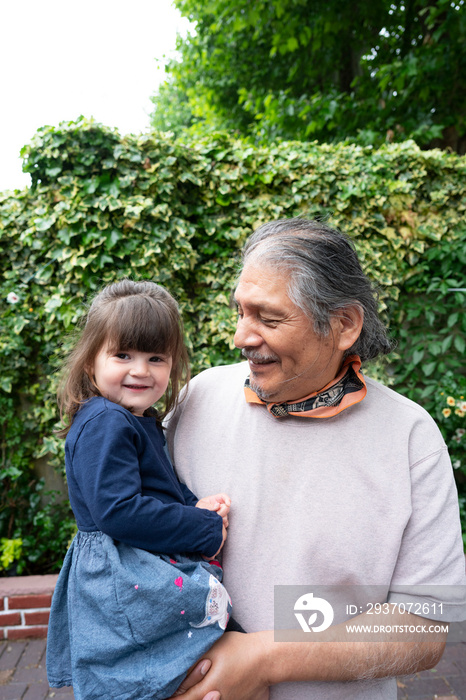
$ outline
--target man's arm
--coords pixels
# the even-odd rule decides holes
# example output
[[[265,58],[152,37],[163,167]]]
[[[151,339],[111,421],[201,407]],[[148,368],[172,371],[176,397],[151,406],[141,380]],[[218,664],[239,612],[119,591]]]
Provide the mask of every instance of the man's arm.
[[[402,641],[402,636],[389,636],[385,642],[354,642],[347,636],[344,624],[328,629],[331,641],[315,642],[274,642],[274,631],[247,634],[227,633],[205,655],[213,664],[201,682],[186,692],[183,700],[213,700],[219,696],[211,693],[215,691],[220,694],[221,700],[265,700],[269,686],[284,682],[309,681],[337,681],[341,682],[389,677],[410,674],[433,667],[441,658],[446,640],[446,633],[410,635],[410,641]],[[394,612],[390,622],[392,626],[424,626],[430,621],[413,615]],[[369,616],[361,615],[354,619],[360,624],[387,625],[387,616]],[[196,680],[200,677],[194,672],[193,676]],[[189,687],[190,680],[183,687]]]
[[[272,676],[274,683],[288,681],[346,681],[365,680],[410,674],[431,668],[441,659],[446,642],[447,632],[421,631],[431,627],[446,627],[448,623],[439,623],[412,614],[400,613],[395,608],[387,621],[387,615],[362,614],[326,631],[327,638],[321,642],[303,642],[299,644],[286,642],[272,642],[271,647],[274,658]],[[376,641],[355,641],[354,633],[346,631],[349,624],[365,625],[392,629],[383,635],[383,641],[379,634]]]

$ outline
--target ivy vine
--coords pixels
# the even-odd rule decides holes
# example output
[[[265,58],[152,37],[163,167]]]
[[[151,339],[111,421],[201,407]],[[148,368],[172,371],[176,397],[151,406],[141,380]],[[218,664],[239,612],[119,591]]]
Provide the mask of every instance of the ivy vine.
[[[235,322],[231,299],[242,243],[257,225],[268,220],[296,216],[324,218],[353,237],[366,270],[380,288],[380,308],[398,345],[390,364],[367,369],[424,405],[437,419],[441,392],[463,396],[466,325],[465,304],[464,279],[466,256],[466,166],[463,158],[440,151],[421,151],[414,143],[392,144],[376,150],[369,147],[290,142],[258,149],[220,133],[188,144],[162,134],[120,136],[118,132],[91,121],[83,120],[40,129],[23,152],[25,171],[31,174],[32,188],[0,194],[0,351],[2,359],[0,382],[1,447],[0,560],[19,573],[46,573],[58,569],[74,526],[67,502],[43,493],[46,488],[37,475],[36,461],[45,459],[59,470],[63,468],[63,443],[53,435],[58,420],[55,399],[56,371],[93,294],[105,284],[125,276],[153,279],[168,287],[181,304],[194,373],[204,368],[240,359],[232,344]],[[457,424],[449,430],[444,413],[441,428],[454,455],[464,448],[464,435]],[[466,466],[463,459],[455,471],[462,504],[466,495]]]

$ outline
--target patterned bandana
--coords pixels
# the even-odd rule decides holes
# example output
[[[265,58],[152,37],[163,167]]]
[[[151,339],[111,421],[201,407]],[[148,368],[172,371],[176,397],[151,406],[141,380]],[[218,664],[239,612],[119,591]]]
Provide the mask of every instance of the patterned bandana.
[[[298,401],[281,403],[267,403],[261,400],[250,387],[249,376],[246,380],[244,388],[246,402],[251,403],[265,404],[269,412],[276,417],[283,417],[290,415],[301,417],[324,418],[336,415],[347,408],[363,400],[367,392],[366,385],[362,373],[360,373],[361,361],[359,355],[351,355],[346,358],[337,377],[320,391],[311,394]]]

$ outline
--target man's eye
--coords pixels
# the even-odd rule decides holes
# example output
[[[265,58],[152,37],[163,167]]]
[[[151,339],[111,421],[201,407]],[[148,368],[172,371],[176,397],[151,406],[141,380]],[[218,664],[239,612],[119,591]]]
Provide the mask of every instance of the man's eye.
[[[278,324],[278,320],[277,319],[261,318],[261,322],[268,325],[274,325]]]

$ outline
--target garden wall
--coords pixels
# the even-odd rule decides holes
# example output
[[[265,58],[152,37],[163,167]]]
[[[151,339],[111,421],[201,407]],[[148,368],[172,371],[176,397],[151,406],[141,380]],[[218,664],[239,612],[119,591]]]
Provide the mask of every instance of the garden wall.
[[[57,578],[57,574],[40,576],[10,577],[0,578],[0,639],[46,638],[47,633],[51,602]]]

